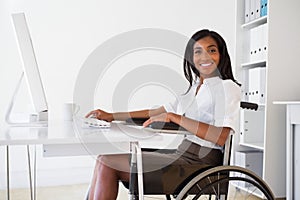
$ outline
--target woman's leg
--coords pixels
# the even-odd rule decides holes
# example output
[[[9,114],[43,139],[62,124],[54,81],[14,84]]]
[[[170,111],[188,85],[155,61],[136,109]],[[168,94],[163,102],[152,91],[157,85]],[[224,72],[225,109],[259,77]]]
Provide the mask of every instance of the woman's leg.
[[[95,168],[90,190],[89,197],[90,200],[112,200],[117,198],[118,190],[119,180],[129,181],[129,170],[128,155],[114,155],[110,156],[99,156],[96,162]]]

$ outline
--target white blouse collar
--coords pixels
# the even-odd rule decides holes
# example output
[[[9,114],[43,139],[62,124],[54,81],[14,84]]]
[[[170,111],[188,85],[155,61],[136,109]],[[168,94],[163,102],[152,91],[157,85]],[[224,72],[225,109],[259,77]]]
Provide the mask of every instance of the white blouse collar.
[[[214,76],[216,77],[212,77],[204,79],[203,83],[205,84],[210,83],[216,83],[220,81],[221,80],[223,80],[218,76]],[[197,78],[194,82],[194,84],[198,86],[200,82],[200,78],[198,76]]]

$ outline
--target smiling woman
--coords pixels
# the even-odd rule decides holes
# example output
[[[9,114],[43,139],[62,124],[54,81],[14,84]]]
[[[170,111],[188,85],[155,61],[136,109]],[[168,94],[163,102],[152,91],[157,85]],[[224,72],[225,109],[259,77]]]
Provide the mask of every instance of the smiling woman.
[[[186,78],[189,82],[191,87],[193,83],[194,79],[192,72],[197,76],[195,77],[200,77],[200,69],[205,69],[205,66],[211,69],[210,72],[215,72],[209,76],[218,75],[223,79],[230,79],[239,85],[233,77],[231,62],[226,43],[222,37],[218,33],[211,31],[205,30],[207,31],[202,31],[197,33],[192,37],[193,39],[189,41],[185,52],[184,71]],[[206,72],[201,74],[207,76]],[[219,70],[214,70],[217,68]]]
[[[172,122],[179,125],[193,134],[187,136],[174,152],[143,152],[143,164],[145,185],[158,185],[160,192],[168,194],[172,194],[176,189],[182,180],[203,167],[222,165],[223,157],[223,148],[230,132],[236,132],[238,127],[238,118],[240,103],[240,87],[233,77],[230,60],[225,42],[221,36],[216,32],[205,29],[197,32],[190,38],[186,47],[183,67],[186,78],[190,84],[187,91],[184,95],[178,97],[176,101],[159,107],[155,109],[149,109],[127,112],[118,112],[112,113],[99,109],[93,110],[86,115],[86,117],[94,116],[102,120],[112,121],[115,120],[125,120],[128,118],[150,118],[144,122],[143,126],[148,126],[155,122]],[[117,199],[118,181],[130,182],[128,155],[113,155],[111,156],[99,156],[95,167],[89,199]],[[180,173],[172,173],[181,169],[187,169]]]

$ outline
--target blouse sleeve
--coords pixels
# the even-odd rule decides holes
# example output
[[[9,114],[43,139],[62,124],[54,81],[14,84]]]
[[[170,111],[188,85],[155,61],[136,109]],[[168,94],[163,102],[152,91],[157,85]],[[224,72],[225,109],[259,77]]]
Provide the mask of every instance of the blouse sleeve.
[[[178,102],[179,102],[177,98],[174,99],[174,100],[170,102],[163,105],[165,110],[166,110],[166,112],[178,113],[177,112]]]
[[[239,86],[237,84],[230,80],[225,80],[223,83],[223,89],[216,94],[215,103],[215,126],[222,127],[228,127],[232,129],[234,133],[238,130],[239,124],[239,119],[241,95],[241,90]]]

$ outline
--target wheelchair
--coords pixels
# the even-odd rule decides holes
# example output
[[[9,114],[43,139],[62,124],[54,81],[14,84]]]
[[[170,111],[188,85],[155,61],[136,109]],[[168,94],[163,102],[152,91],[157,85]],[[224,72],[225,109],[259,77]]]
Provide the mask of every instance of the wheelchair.
[[[214,167],[207,167],[197,170],[180,183],[176,189],[168,194],[164,193],[159,189],[152,185],[145,185],[144,195],[165,195],[166,200],[176,199],[177,200],[197,200],[214,199],[218,200],[247,199],[260,199],[275,200],[274,194],[264,180],[253,172],[245,168],[237,166],[230,166],[230,162],[232,143],[232,135],[230,135],[226,142],[224,150],[223,165]],[[123,183],[126,188],[129,189],[129,199],[134,200],[139,199],[137,180],[137,166],[131,164],[131,177],[129,183]],[[257,110],[259,105],[247,102],[241,102],[241,109],[248,109]]]
[[[172,194],[163,194],[154,187],[150,185],[145,185],[145,190],[144,195],[165,195],[166,200],[176,199],[177,200],[197,200],[214,199],[219,200],[224,199],[228,200],[237,199],[260,199],[275,200],[274,194],[264,180],[253,172],[245,168],[237,166],[230,166],[230,161],[232,145],[232,135],[230,135],[227,140],[225,145],[223,162],[222,166],[213,167],[201,169],[197,171],[182,181]],[[136,173],[131,173],[131,180],[129,184],[124,186],[129,189],[130,199],[133,200],[139,199],[137,188],[137,180]],[[259,105],[247,102],[241,102],[240,108],[245,109],[257,110]],[[132,168],[130,172],[136,172],[136,168]]]

